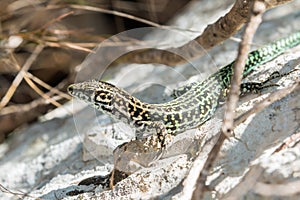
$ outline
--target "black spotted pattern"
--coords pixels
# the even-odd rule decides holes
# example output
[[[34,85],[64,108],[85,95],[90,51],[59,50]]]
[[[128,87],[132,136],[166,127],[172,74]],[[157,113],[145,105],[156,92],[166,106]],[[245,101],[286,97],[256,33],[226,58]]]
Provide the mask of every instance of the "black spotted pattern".
[[[137,126],[142,126],[143,124],[143,122],[148,121],[150,120],[149,116],[149,112],[145,105],[146,104],[143,104],[138,100],[135,98],[130,98],[130,102],[128,104],[128,112],[130,117],[134,122]]]
[[[142,130],[146,127],[157,127],[156,130],[162,130],[157,132],[161,141],[164,141],[164,128],[169,133],[176,134],[185,130],[199,126],[209,119],[214,113],[221,99],[225,97],[230,87],[230,78],[233,72],[233,66],[234,62],[231,62],[202,82],[194,84],[184,88],[182,94],[179,90],[180,96],[174,100],[163,104],[146,104],[135,98],[126,92],[110,84],[102,83],[98,86],[96,82],[78,84],[78,88],[70,87],[68,92],[79,98],[93,104],[98,108],[111,113],[117,120],[126,118],[130,124]],[[286,38],[274,42],[249,54],[243,74],[245,78],[254,68],[267,62],[275,58],[286,50],[300,44],[300,31]],[[264,87],[259,83],[245,83],[242,87],[243,91],[259,90]],[[96,90],[94,100],[90,97]],[[107,90],[96,91],[99,89],[107,88]],[[161,122],[164,127],[157,126]],[[92,90],[91,85],[94,87]],[[275,74],[274,76],[279,76]]]
[[[95,94],[94,101],[97,103],[101,103],[99,104],[111,106],[111,103],[113,98],[113,94],[109,93],[111,92],[103,91],[96,91]]]

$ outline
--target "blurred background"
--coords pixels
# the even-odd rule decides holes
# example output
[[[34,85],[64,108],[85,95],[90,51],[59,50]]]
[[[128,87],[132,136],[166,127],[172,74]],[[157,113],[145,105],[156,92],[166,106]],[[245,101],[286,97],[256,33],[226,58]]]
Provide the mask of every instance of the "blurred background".
[[[189,0],[174,1],[168,0],[74,0],[52,0],[48,1],[42,0],[1,0],[0,9],[0,49],[0,142],[3,142],[14,129],[34,121],[41,115],[54,108],[59,106],[70,98],[65,92],[68,85],[73,82],[76,66],[81,63],[88,54],[102,41],[110,36],[133,28],[150,26],[149,23],[143,23],[142,18],[162,25],[167,23],[171,18],[177,14],[191,1]]]

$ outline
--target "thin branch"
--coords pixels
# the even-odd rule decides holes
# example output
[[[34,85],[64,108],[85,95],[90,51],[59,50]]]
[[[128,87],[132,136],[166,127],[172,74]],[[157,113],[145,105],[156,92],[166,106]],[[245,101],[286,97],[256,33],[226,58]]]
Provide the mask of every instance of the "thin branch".
[[[300,141],[300,132],[299,132],[297,133],[296,133],[286,139],[274,152],[275,153],[287,148],[293,146]]]
[[[229,200],[242,199],[243,195],[247,193],[251,188],[253,188],[256,183],[258,178],[260,177],[264,170],[261,166],[257,165],[254,165],[245,175],[242,180],[240,180],[239,184],[233,189],[228,193],[227,193],[226,197],[224,197],[225,200]]]
[[[198,176],[197,181],[195,185],[195,189],[193,193],[192,200],[198,200],[203,198],[203,195],[206,189],[205,183],[209,172],[215,159],[217,156],[224,141],[225,141],[226,137],[224,134],[220,133],[217,135],[219,135],[218,139],[211,151],[208,155],[207,159],[199,175]]]
[[[260,166],[259,165],[255,165],[251,167],[251,168],[243,178],[238,185],[233,188],[232,190],[227,193],[225,199],[231,200],[232,199],[241,199],[243,195],[247,193],[249,190],[253,190],[253,187],[257,189],[257,180],[260,176],[264,169]],[[268,97],[259,103],[254,107],[234,121],[234,127],[238,126],[241,123],[245,120],[251,115],[258,112],[267,107],[276,101],[277,101],[283,98],[287,95],[293,92],[297,93],[300,88],[300,81],[297,82],[291,86],[280,90],[273,93]],[[288,138],[288,140],[279,147],[273,151],[275,152],[271,153],[273,154],[281,150],[286,147],[291,143],[300,138],[300,133],[297,133]]]
[[[265,3],[258,1],[254,1],[251,10],[251,14],[249,17],[249,21],[246,27],[241,43],[240,43],[238,56],[233,68],[234,68],[233,75],[231,79],[231,86],[225,110],[224,121],[218,141],[210,153],[206,162],[203,169],[199,175],[196,185],[196,188],[193,194],[193,199],[202,199],[205,189],[205,183],[207,179],[208,174],[212,166],[214,161],[217,157],[223,143],[227,137],[229,137],[233,130],[233,126],[234,112],[239,97],[241,80],[242,80],[242,73],[244,69],[245,64],[250,48],[248,44],[250,44],[253,38],[253,36],[258,26],[262,20],[262,15],[266,8]]]
[[[272,197],[276,196],[287,197],[291,197],[300,193],[300,180],[298,180],[294,181],[287,182],[280,184],[276,184],[264,183],[260,182],[256,183],[253,189],[253,192],[264,197],[268,197],[272,196]]]
[[[20,198],[29,197],[35,199],[39,199],[41,198],[34,197],[25,193],[21,191],[18,192],[14,192],[5,187],[1,184],[0,185],[0,191],[2,191],[4,193],[10,194],[16,196],[18,196]]]
[[[188,174],[183,183],[183,187],[184,186],[180,197],[178,198],[181,199],[191,199],[194,191],[198,176],[197,178],[195,175],[195,174],[199,174],[202,170],[208,157],[208,153],[212,151],[213,148],[216,144],[220,135],[221,134],[218,134],[208,139],[205,143],[201,149],[199,149],[199,154],[193,162],[193,164]]]
[[[230,89],[225,108],[224,122],[222,128],[222,132],[227,136],[225,137],[230,137],[233,130],[234,112],[236,108],[238,100],[239,100],[240,88],[242,78],[242,74],[244,70],[246,60],[248,56],[250,49],[250,45],[249,45],[252,41],[255,33],[258,27],[262,20],[262,15],[265,11],[266,7],[264,3],[259,1],[254,1],[251,16],[248,24],[243,35],[243,37],[239,47],[238,57],[234,64],[233,69],[233,75],[231,78],[231,82]]]

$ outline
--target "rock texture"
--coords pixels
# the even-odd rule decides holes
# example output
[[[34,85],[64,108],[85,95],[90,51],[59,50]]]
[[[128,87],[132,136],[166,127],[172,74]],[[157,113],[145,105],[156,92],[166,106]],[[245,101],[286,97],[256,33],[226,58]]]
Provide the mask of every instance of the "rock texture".
[[[16,131],[8,142],[0,145],[0,184],[14,192],[27,194],[26,199],[133,199],[149,199],[155,197],[159,199],[186,199],[190,197],[192,183],[198,174],[197,167],[202,165],[213,143],[220,128],[223,108],[218,109],[215,117],[197,130],[190,130],[177,136],[161,158],[149,163],[146,167],[135,161],[130,163],[140,169],[118,183],[112,190],[104,190],[102,185],[77,185],[83,180],[93,177],[106,177],[113,169],[113,151],[117,146],[134,138],[134,132],[123,124],[115,123],[107,116],[95,111],[84,104],[75,100],[46,115],[38,122],[26,128]],[[205,199],[235,198],[254,199],[300,199],[300,193],[300,150],[296,137],[300,132],[300,90],[296,91],[249,118],[235,129],[235,136],[226,141],[213,168],[207,182],[211,190],[205,193]],[[160,65],[135,65],[121,66],[106,71],[105,78],[110,74],[110,82],[115,83],[148,102],[161,102],[169,99],[168,95],[172,88],[203,78],[235,58],[237,43],[231,39],[207,53],[209,54],[194,62],[194,66],[184,65],[173,68]],[[255,36],[254,50],[257,45],[265,44],[300,29],[299,0],[290,3],[269,11],[264,15],[264,21]],[[207,23],[211,23],[224,14],[233,2],[229,1],[196,1],[171,23],[184,29],[203,30]],[[300,70],[300,47],[296,47],[274,60],[262,66],[250,76],[249,80],[265,80],[273,71],[287,72],[295,68]],[[250,109],[273,91],[289,86],[300,77],[299,70],[277,81],[279,88],[267,88],[261,95],[249,95],[243,98],[237,110],[238,115]],[[176,31],[159,31],[148,34],[148,39],[155,39],[171,46],[178,45],[183,42],[179,34],[191,39],[199,33],[191,32],[176,34]],[[16,199],[23,196],[0,192],[0,199]],[[97,56],[89,56],[84,64],[94,62]],[[282,146],[283,142],[292,136],[295,141]],[[194,160],[198,154],[204,159]]]

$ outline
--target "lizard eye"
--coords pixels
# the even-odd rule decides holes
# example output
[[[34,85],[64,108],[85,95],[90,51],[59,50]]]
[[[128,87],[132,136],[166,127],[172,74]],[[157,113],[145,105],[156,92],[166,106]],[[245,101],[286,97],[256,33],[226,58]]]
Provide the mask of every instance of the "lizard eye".
[[[72,85],[67,88],[69,89],[67,89],[70,94],[73,94],[73,89]]]
[[[113,100],[113,95],[111,93],[103,91],[97,91],[95,94],[95,102],[100,103],[106,105],[110,105],[111,103],[112,98]]]

